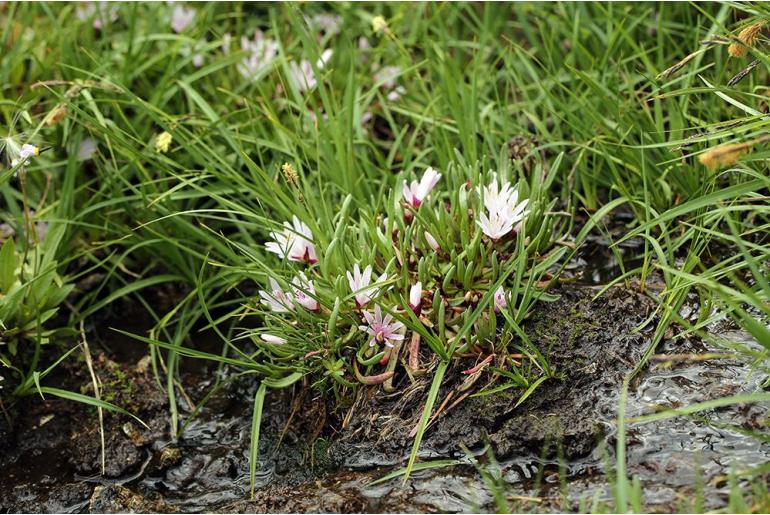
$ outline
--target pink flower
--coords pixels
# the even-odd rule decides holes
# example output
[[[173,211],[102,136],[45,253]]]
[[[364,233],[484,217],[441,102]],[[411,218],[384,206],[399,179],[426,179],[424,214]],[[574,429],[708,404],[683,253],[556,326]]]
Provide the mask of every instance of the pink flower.
[[[500,313],[502,310],[507,308],[507,294],[501,285],[495,292],[493,297],[494,305],[494,309],[496,313]]]
[[[291,293],[283,291],[275,279],[271,278],[269,280],[271,291],[269,292],[263,290],[259,291],[259,294],[262,299],[261,303],[269,307],[273,311],[283,313],[293,311],[293,297]]]
[[[422,287],[421,282],[418,282],[410,288],[409,295],[409,303],[410,307],[416,315],[419,315],[421,307]]]
[[[298,304],[311,311],[319,311],[320,305],[315,296],[315,290],[313,282],[307,278],[304,272],[300,272],[300,274],[293,279],[292,282],[294,298]]]
[[[441,178],[441,174],[430,166],[425,172],[420,182],[414,181],[409,185],[404,180],[402,192],[404,199],[411,207],[416,208],[422,203]]]
[[[292,218],[293,227],[289,222],[284,222],[284,230],[281,232],[274,231],[270,232],[270,236],[274,241],[266,243],[266,250],[293,261],[305,261],[311,264],[318,262],[315,248],[312,242],[313,238],[313,234],[307,225],[302,222],[294,215]]]
[[[359,329],[368,333],[371,337],[368,345],[373,346],[378,343],[383,344],[389,347],[393,347],[395,342],[404,340],[404,335],[398,331],[403,329],[404,325],[397,321],[393,321],[392,315],[388,314],[383,318],[380,306],[376,304],[374,314],[365,310],[363,315],[368,325],[360,325]]]
[[[269,334],[261,334],[260,336],[262,340],[268,343],[276,345],[282,345],[288,342],[287,340],[281,337]]]
[[[182,5],[176,5],[172,13],[170,24],[173,31],[177,33],[183,32],[193,21],[196,15],[196,10],[191,8],[187,8]]]
[[[362,273],[358,264],[354,264],[353,275],[348,270],[347,275],[350,288],[355,295],[355,300],[358,307],[362,307],[372,300],[376,296],[379,294],[380,288],[376,286],[370,286],[372,275],[372,269],[371,265],[367,266]],[[374,283],[382,282],[387,279],[387,274],[382,274]]]

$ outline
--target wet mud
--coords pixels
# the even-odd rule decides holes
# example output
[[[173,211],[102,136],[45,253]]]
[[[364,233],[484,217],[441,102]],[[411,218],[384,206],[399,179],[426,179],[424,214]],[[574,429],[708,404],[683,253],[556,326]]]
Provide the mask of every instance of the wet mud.
[[[298,386],[294,391],[269,393],[263,419],[254,499],[249,496],[248,461],[251,409],[256,382],[249,378],[232,379],[225,370],[219,377],[223,385],[192,419],[189,415],[217,379],[216,371],[193,366],[182,369],[187,398],[180,398],[182,437],[173,439],[166,397],[136,342],[102,334],[109,344],[94,350],[96,371],[102,383],[103,397],[141,417],[147,428],[125,415],[105,414],[105,468],[103,474],[96,409],[55,398],[25,398],[12,407],[13,426],[0,422],[0,511],[59,512],[377,512],[390,511],[455,512],[494,510],[493,495],[472,464],[469,454],[486,463],[488,451],[498,459],[494,471],[502,478],[511,505],[527,510],[575,510],[583,499],[610,499],[605,473],[613,463],[620,384],[648,347],[654,323],[640,332],[634,329],[654,312],[654,303],[645,296],[616,287],[595,301],[596,287],[561,286],[558,301],[540,305],[524,328],[557,372],[518,407],[519,389],[481,397],[463,396],[486,386],[493,375],[483,371],[470,391],[462,392],[463,370],[475,364],[463,359],[451,365],[436,402],[444,407],[426,431],[419,455],[422,461],[453,458],[461,464],[416,472],[406,486],[398,479],[371,485],[374,481],[405,465],[431,378],[396,377],[398,394],[386,394],[379,388],[361,388],[352,404],[339,407]],[[715,508],[725,503],[727,487],[721,479],[735,463],[744,466],[770,462],[770,445],[742,433],[741,429],[763,427],[770,415],[767,404],[724,408],[704,413],[702,418],[676,418],[627,428],[628,473],[639,476],[648,498],[667,510],[691,493],[698,480],[715,486],[709,501]],[[736,359],[684,360],[675,357],[714,351],[698,340],[662,343],[650,365],[630,387],[627,409],[628,417],[651,412],[655,406],[671,407],[759,389],[765,376]],[[90,392],[83,367],[76,363],[57,372],[60,387]],[[736,340],[746,337],[736,332],[727,336]]]

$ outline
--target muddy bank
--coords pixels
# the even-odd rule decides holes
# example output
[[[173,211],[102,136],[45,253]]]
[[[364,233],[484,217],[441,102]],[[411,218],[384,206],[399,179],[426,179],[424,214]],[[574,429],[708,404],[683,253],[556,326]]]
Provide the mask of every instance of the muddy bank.
[[[352,406],[334,406],[311,391],[277,392],[269,396],[263,421],[255,499],[248,500],[248,452],[252,401],[256,385],[252,379],[227,380],[194,420],[181,417],[187,425],[181,439],[173,440],[165,395],[141,354],[118,349],[139,343],[115,340],[95,361],[106,397],[140,416],[149,429],[122,415],[105,415],[106,467],[102,476],[98,426],[95,409],[56,399],[24,399],[12,408],[16,416],[12,430],[4,425],[0,439],[0,505],[3,511],[76,512],[160,511],[169,512],[209,511],[272,512],[460,511],[493,509],[491,494],[470,465],[419,472],[406,487],[396,480],[371,487],[367,484],[404,464],[412,443],[410,433],[421,414],[429,377],[412,384],[405,375],[396,379],[401,395],[387,395],[378,389],[361,389]],[[594,288],[565,287],[558,301],[540,306],[525,328],[550,361],[558,373],[518,408],[514,406],[520,392],[460,399],[460,373],[448,373],[436,405],[447,404],[425,435],[420,455],[424,459],[452,457],[467,461],[461,446],[479,454],[488,443],[500,462],[500,471],[513,495],[536,499],[538,509],[574,509],[582,496],[607,496],[602,470],[612,460],[619,385],[649,344],[649,334],[632,330],[651,314],[654,304],[643,296],[617,288],[593,302]],[[678,419],[629,428],[629,471],[639,475],[663,505],[670,505],[696,481],[683,471],[701,469],[706,481],[726,472],[734,455],[749,463],[770,461],[770,448],[746,436],[696,420]],[[757,388],[761,377],[739,362],[657,362],[631,387],[628,414],[649,412],[651,404],[690,403]],[[213,372],[189,366],[182,376],[190,399],[182,399],[182,409],[188,411],[202,399],[215,380]],[[728,408],[709,415],[714,420],[756,425],[767,419],[767,405],[748,408]],[[77,364],[60,372],[60,386],[77,390],[90,382]],[[698,342],[664,345],[660,353],[702,353],[708,349]],[[570,495],[563,496],[559,486],[561,476],[570,485]],[[473,388],[487,385],[491,375],[483,373]],[[454,363],[460,371],[474,363]]]

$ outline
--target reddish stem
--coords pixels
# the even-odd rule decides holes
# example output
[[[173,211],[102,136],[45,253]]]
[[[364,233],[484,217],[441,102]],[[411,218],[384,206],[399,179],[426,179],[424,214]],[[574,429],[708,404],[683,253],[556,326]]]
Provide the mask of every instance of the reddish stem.
[[[480,370],[485,366],[491,362],[494,357],[494,354],[491,354],[478,364],[473,367],[462,372],[463,374],[468,375],[474,374]]]
[[[417,370],[419,366],[419,357],[420,335],[419,333],[413,331],[410,343],[409,352],[409,368],[412,370]]]
[[[377,375],[369,376],[362,376],[358,369],[357,362],[353,359],[353,365],[354,373],[358,381],[363,384],[370,385],[380,384],[386,381],[394,375],[394,371],[387,371],[383,373]]]

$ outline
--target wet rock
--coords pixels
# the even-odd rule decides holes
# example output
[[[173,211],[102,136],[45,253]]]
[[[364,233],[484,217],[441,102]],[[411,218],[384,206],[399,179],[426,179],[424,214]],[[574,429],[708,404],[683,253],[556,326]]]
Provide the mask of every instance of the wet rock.
[[[150,499],[125,487],[117,485],[110,485],[106,486],[97,486],[88,502],[88,512],[93,513],[173,513],[177,511],[175,508],[166,504],[162,501],[157,499]]]

